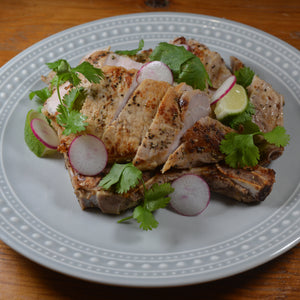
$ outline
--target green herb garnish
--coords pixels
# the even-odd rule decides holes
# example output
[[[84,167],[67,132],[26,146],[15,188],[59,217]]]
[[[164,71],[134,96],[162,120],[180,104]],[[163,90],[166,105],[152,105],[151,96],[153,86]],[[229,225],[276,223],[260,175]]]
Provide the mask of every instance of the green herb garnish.
[[[207,87],[207,83],[211,84],[209,77],[200,59],[192,53],[188,51],[182,46],[173,45],[165,42],[162,42],[155,48],[150,56],[151,61],[157,60],[162,62],[169,66],[172,72],[174,77],[174,81],[178,82],[185,82],[190,85],[195,89],[203,90]]]
[[[159,185],[156,183],[149,189],[146,188],[144,182],[142,178],[142,172],[138,169],[131,163],[125,164],[119,164],[115,163],[108,174],[100,181],[99,186],[106,190],[112,188],[118,193],[124,193],[128,191],[142,182],[144,187],[144,199],[143,203],[135,208],[132,215],[128,217],[122,219],[118,221],[120,223],[128,220],[133,218],[140,224],[140,228],[144,230],[151,230],[158,226],[158,222],[151,213],[160,208],[165,208],[170,201],[170,197],[166,197],[174,190],[169,183],[166,183]]]
[[[81,114],[79,110],[85,98],[85,93],[83,88],[78,85],[82,82],[77,73],[81,73],[89,82],[98,83],[103,76],[101,69],[96,68],[86,61],[82,63],[73,69],[65,59],[61,59],[51,63],[47,63],[48,67],[53,70],[56,74],[51,81],[52,86],[55,86],[57,90],[60,103],[57,109],[59,113],[56,120],[58,124],[64,127],[63,135],[67,135],[79,132],[84,131],[88,124],[86,121],[87,117]],[[63,99],[60,97],[59,86],[69,80],[73,87],[69,93],[65,95]]]
[[[43,89],[30,92],[29,96],[30,100],[37,98],[37,102],[42,103],[43,103],[52,95],[52,91],[47,87],[43,88]]]
[[[231,116],[222,120],[222,123],[234,129],[238,129],[239,125],[245,123],[249,121],[251,121],[252,117],[255,113],[255,108],[253,104],[248,100],[248,103],[246,108],[243,112],[233,116]]]
[[[255,145],[254,136],[260,135],[264,137],[266,141],[279,147],[281,146],[285,146],[288,144],[290,137],[286,132],[285,128],[281,126],[275,127],[272,131],[265,133],[260,131],[259,127],[255,123],[248,121],[243,124],[244,130],[242,134],[233,132],[226,134],[224,139],[221,141],[220,148],[221,152],[226,154],[225,161],[230,167],[235,168],[240,168],[248,166],[253,166],[257,165],[260,158],[259,148]]]
[[[246,89],[252,82],[253,78],[255,74],[249,67],[244,67],[240,69],[236,71],[235,71],[234,75],[236,76],[236,83],[243,86]]]
[[[115,51],[115,53],[121,55],[125,55],[132,56],[137,54],[137,53],[143,49],[144,45],[144,41],[142,38],[139,42],[138,48],[137,49],[129,50],[119,50]]]
[[[100,181],[99,186],[100,186],[104,189],[110,189],[113,185],[114,187],[116,192],[119,193],[124,193],[130,190],[130,189],[138,184],[142,178],[142,172],[133,165],[132,163],[122,164],[115,163],[112,167],[109,173]]]

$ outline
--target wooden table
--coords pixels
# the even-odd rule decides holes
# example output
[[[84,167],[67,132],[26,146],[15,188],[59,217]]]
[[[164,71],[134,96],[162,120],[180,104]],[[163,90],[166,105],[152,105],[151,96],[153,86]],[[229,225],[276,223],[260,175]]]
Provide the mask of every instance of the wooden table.
[[[257,28],[276,36],[300,50],[300,0],[253,0],[235,1],[218,0],[210,1],[184,0],[170,0],[168,7],[156,8],[147,6],[144,0],[90,0],[84,1],[80,0],[64,1],[50,0],[0,0],[0,67],[6,62],[26,48],[48,36],[70,27],[94,20],[121,14],[160,11],[171,11],[196,13],[214,16],[234,20]],[[96,284],[79,280],[53,272],[32,262],[20,255],[0,241],[0,299],[130,299],[188,299],[192,298],[199,299],[300,299],[300,244],[272,261],[254,269],[229,278],[208,283],[184,287],[160,289],[133,289]]]

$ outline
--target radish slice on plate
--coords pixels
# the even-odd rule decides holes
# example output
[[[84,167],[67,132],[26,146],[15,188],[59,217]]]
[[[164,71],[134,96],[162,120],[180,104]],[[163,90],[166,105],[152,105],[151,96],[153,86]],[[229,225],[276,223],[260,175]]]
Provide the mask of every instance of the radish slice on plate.
[[[106,149],[104,143],[97,137],[93,135],[87,134],[89,135],[81,135],[75,138],[70,145],[68,153],[71,166],[79,173],[86,176],[94,176],[100,173],[106,166],[108,157]]]
[[[162,62],[158,61],[152,61],[143,65],[140,69],[137,74],[137,82],[140,83],[145,79],[150,79],[158,81],[165,81],[171,84],[173,84],[173,75],[171,70],[167,65]]]
[[[214,104],[222,98],[232,89],[236,82],[236,78],[235,75],[233,75],[231,76],[225,80],[222,84],[216,91],[213,95],[211,99],[211,105]]]
[[[171,186],[175,189],[171,195],[170,206],[178,213],[182,215],[189,216],[194,216],[198,215],[205,210],[209,203],[210,199],[210,191],[208,186],[206,182],[200,177],[196,175],[192,174],[187,174],[180,177],[173,182]]]
[[[57,135],[53,128],[46,122],[48,121],[39,118],[35,118],[31,120],[30,125],[32,131],[35,137],[43,144],[47,147],[51,149],[56,149],[59,144],[59,140]]]

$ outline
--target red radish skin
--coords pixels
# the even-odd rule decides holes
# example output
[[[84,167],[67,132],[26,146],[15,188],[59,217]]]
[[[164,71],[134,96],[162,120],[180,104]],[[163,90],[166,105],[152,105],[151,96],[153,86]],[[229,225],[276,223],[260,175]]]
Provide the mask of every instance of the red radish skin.
[[[56,149],[59,144],[59,140],[57,135],[53,128],[46,122],[48,121],[39,118],[35,118],[31,120],[30,125],[32,131],[35,137],[43,144],[48,148],[52,149]]]
[[[169,84],[173,84],[173,75],[171,70],[167,65],[162,62],[158,61],[152,61],[143,65],[140,69],[137,74],[137,82],[140,83],[145,79],[150,79],[158,81],[165,81],[169,83]]]
[[[69,148],[68,154],[70,163],[74,170],[75,170],[82,175],[89,176],[94,176],[100,173],[106,166],[108,157],[105,145],[99,138],[90,134],[78,136],[73,140]]]
[[[235,75],[232,75],[224,81],[222,85],[218,88],[214,94],[211,99],[211,103],[210,104],[212,105],[216,103],[221,99],[232,89],[236,82],[236,78]]]
[[[209,204],[210,198],[210,191],[208,186],[206,182],[200,177],[196,175],[192,174],[186,174],[173,181],[172,186],[174,189],[173,193],[169,196],[171,197],[170,204],[171,208],[178,213],[185,216],[196,216],[203,212]]]

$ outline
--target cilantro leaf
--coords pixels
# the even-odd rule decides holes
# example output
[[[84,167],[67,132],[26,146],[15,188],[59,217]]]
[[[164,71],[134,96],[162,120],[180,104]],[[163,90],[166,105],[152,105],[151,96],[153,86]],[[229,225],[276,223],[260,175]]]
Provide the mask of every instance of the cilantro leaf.
[[[117,193],[125,193],[129,191],[132,187],[136,186],[141,179],[142,177],[142,172],[138,169],[131,163],[128,163],[124,169],[122,173],[118,184],[117,185],[116,189]]]
[[[144,230],[152,230],[152,228],[156,228],[158,224],[153,215],[152,212],[158,209],[166,207],[170,200],[169,194],[173,192],[174,190],[170,184],[171,183],[166,183],[159,185],[157,183],[153,184],[151,188],[147,189],[142,178],[142,172],[131,163],[123,164],[115,163],[112,167],[109,173],[100,181],[99,186],[107,190],[114,187],[117,193],[124,193],[136,186],[142,181],[144,188],[144,199],[143,203],[135,208],[132,215],[124,218],[117,222],[120,223],[128,220],[133,218],[140,224],[140,228]]]
[[[31,101],[34,97],[36,97],[38,102],[40,103],[44,103],[52,94],[52,93],[48,87],[46,87],[40,90],[37,90],[30,92],[29,97]]]
[[[149,190],[145,190],[144,201],[144,205],[150,212],[157,210],[157,209],[166,207],[170,200],[169,196],[168,198],[167,196],[174,191],[170,184],[166,183],[159,185],[156,182]]]
[[[120,223],[133,218],[140,224],[140,228],[144,230],[151,230],[157,227],[159,223],[157,221],[154,217],[152,213],[153,212],[161,208],[165,208],[168,204],[170,200],[170,197],[166,197],[174,191],[170,183],[166,183],[159,185],[156,183],[149,189],[144,188],[144,199],[143,203],[135,208],[132,215],[128,217],[122,219],[118,221]]]
[[[230,117],[227,119],[222,120],[222,123],[229,126],[234,129],[237,129],[239,125],[251,121],[252,117],[255,113],[255,109],[253,104],[249,101],[248,100],[248,104],[244,112],[241,113],[232,117]]]
[[[71,71],[71,67],[69,63],[65,60],[64,59],[60,59],[54,62],[46,63],[47,67],[57,73],[59,75],[64,73],[69,72]]]
[[[70,111],[73,110],[78,111],[80,110],[85,99],[86,95],[84,88],[80,87],[81,88],[73,88],[67,95],[66,93],[63,99],[63,103]]]
[[[254,143],[253,138],[253,134],[239,134],[235,132],[232,132],[225,135],[225,139],[221,140],[220,148],[221,152],[227,155],[225,158],[225,162],[232,168],[241,168],[247,166],[254,166],[257,164],[260,157],[258,147]]]
[[[64,127],[63,135],[69,135],[72,133],[77,133],[85,130],[88,124],[86,121],[87,117],[83,115],[79,112],[73,110],[64,114],[66,113],[61,113],[57,115],[57,123]],[[62,112],[61,108],[60,104],[57,110],[58,112]]]
[[[289,143],[290,137],[290,136],[286,134],[286,132],[285,128],[281,126],[277,126],[271,131],[266,133],[262,133],[262,134],[267,141],[272,144],[274,144],[279,147],[282,146],[284,147],[285,146]]]
[[[118,193],[124,193],[128,191],[133,187],[137,185],[142,178],[142,172],[133,165],[132,163],[122,164],[115,163],[112,167],[109,173],[100,181],[99,186],[106,190],[110,188],[115,185],[116,191]]]
[[[47,63],[48,67],[53,70],[56,74],[51,81],[52,88],[54,85],[58,92],[58,96],[60,103],[57,110],[59,113],[56,119],[58,124],[64,127],[63,135],[67,135],[79,132],[84,131],[88,125],[86,121],[87,117],[83,115],[79,112],[85,98],[86,94],[83,88],[77,86],[82,82],[78,75],[79,72],[90,82],[98,83],[103,76],[101,69],[96,68],[88,62],[84,62],[76,67],[72,68],[68,62],[64,59],[60,59],[51,63]],[[61,99],[59,90],[59,86],[68,80],[74,87],[72,90]]]
[[[137,222],[140,223],[140,228],[147,231],[148,230],[152,230],[153,228],[157,228],[158,224],[159,224],[151,212],[146,208],[142,206],[138,206],[134,209],[133,214],[133,218],[136,219]]]
[[[144,41],[142,38],[139,42],[138,48],[137,49],[129,50],[119,50],[115,51],[116,54],[125,55],[131,56],[135,55],[140,51],[143,49],[144,45]]]
[[[225,138],[221,141],[220,146],[220,151],[226,155],[225,161],[230,167],[237,168],[241,168],[247,166],[253,166],[257,165],[260,158],[260,149],[255,143],[254,137],[257,135],[262,135],[268,143],[274,144],[277,146],[286,146],[290,140],[290,136],[286,132],[285,128],[281,126],[277,126],[271,131],[266,133],[261,131],[257,124],[256,124],[251,121],[248,121],[242,124],[244,128],[243,133],[232,132],[225,135]]]
[[[101,69],[96,68],[88,62],[85,61],[76,67],[72,69],[72,73],[74,72],[78,72],[84,75],[88,81],[95,83],[99,83],[100,82],[100,78],[103,78],[103,73]]]
[[[246,89],[252,82],[253,78],[255,74],[249,67],[244,67],[240,69],[236,71],[235,70],[236,82],[237,84],[241,85]]]
[[[181,72],[180,73],[177,80],[179,82],[185,82],[195,88],[199,88],[200,90],[204,90],[206,87],[206,82],[210,82],[208,74],[205,69],[199,58],[196,56],[194,56],[182,64]]]
[[[125,163],[124,165],[115,163],[112,167],[109,173],[103,178],[101,180],[99,184],[99,186],[106,190],[110,189],[114,184],[118,183],[122,174],[127,165]]]
[[[173,45],[165,42],[162,42],[155,48],[150,56],[150,60],[153,61],[157,60],[162,62],[169,66],[173,74],[175,82],[185,82],[190,85],[194,88],[198,88],[202,90],[206,89],[206,84],[209,83],[210,85],[210,80],[208,75],[200,59],[192,53],[188,51],[182,46]]]

